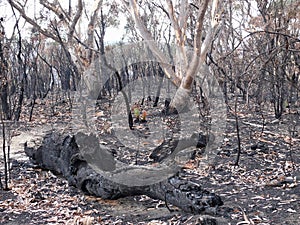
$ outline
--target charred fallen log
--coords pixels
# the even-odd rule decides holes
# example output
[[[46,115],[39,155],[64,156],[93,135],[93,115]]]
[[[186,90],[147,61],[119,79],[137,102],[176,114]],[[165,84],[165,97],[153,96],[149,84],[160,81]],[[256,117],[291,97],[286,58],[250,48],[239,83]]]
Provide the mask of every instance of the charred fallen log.
[[[160,182],[148,185],[132,186],[128,186],[111,180],[94,170],[87,162],[79,150],[75,136],[53,133],[49,133],[44,138],[43,142],[37,146],[30,147],[25,143],[25,152],[35,164],[41,167],[52,171],[57,174],[61,174],[69,181],[70,185],[76,186],[86,193],[108,199],[116,199],[121,197],[137,195],[146,195],[152,198],[165,201],[167,205],[171,204],[178,207],[184,211],[194,213],[199,213],[213,210],[211,209],[222,205],[223,203],[220,197],[203,189],[200,185],[182,178],[177,174]],[[80,134],[79,138],[84,138],[89,141],[96,137]]]
[[[205,135],[199,134],[194,134],[189,138],[187,138],[179,140],[174,139],[166,140],[160,145],[159,146],[155,148],[149,156],[150,159],[153,159],[154,162],[161,162],[167,158],[173,157],[179,152],[190,147],[203,148],[207,145],[209,137]],[[195,150],[192,154],[192,156],[196,154]],[[193,159],[193,156],[189,157]]]

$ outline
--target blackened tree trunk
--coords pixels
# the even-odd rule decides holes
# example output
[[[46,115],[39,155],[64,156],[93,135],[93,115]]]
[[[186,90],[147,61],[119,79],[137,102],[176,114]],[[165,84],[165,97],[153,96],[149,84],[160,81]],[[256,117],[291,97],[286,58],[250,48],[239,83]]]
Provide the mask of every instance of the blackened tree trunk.
[[[1,80],[0,82],[1,87],[0,85],[1,103],[1,109],[3,113],[3,119],[7,120],[11,119],[10,109],[8,101],[8,84],[6,80],[5,79],[7,78],[2,78],[3,79],[1,83]],[[0,78],[1,79],[1,75]]]
[[[20,85],[21,85],[20,90],[20,94],[18,99],[16,111],[14,113],[14,117],[15,121],[19,121],[21,115],[23,102],[24,100],[24,84],[25,86],[24,82],[25,82],[24,80],[26,79],[26,76],[24,76],[25,78],[23,78]]]
[[[157,183],[143,186],[134,186],[132,187],[117,183],[101,175],[91,168],[81,155],[75,140],[75,136],[70,136],[54,133],[48,133],[45,137],[42,143],[38,146],[30,147],[25,144],[25,152],[33,161],[36,164],[43,168],[48,169],[67,178],[70,184],[76,186],[85,192],[94,195],[107,199],[116,199],[121,197],[137,195],[146,195],[152,198],[157,199],[164,200],[167,204],[171,204],[180,208],[184,211],[193,213],[210,212],[223,204],[220,197],[203,189],[200,185],[189,181],[177,175]],[[85,140],[93,137],[85,135]]]
[[[8,185],[9,175],[8,177],[9,170],[8,163],[9,159],[7,158],[6,147],[6,131],[5,124],[2,117],[2,114],[0,114],[1,118],[2,134],[2,148],[3,154],[4,170],[4,190],[9,190]],[[1,183],[1,187],[2,187],[2,183]],[[0,181],[1,182],[1,180]]]
[[[0,101],[0,110],[2,110],[3,115],[3,119],[9,120],[10,118],[10,109],[8,99],[8,93],[9,89],[7,76],[7,72],[8,64],[5,57],[4,52],[4,35],[2,34],[5,34],[4,27],[1,22],[2,20],[2,18],[1,17],[0,24],[0,93],[1,97]]]

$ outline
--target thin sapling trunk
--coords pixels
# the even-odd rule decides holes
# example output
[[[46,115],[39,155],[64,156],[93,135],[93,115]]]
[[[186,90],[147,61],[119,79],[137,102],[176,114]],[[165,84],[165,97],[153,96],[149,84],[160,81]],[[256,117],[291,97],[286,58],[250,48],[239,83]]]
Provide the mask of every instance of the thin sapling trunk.
[[[241,152],[241,144],[240,135],[239,122],[237,112],[237,95],[236,93],[235,104],[235,108],[234,113],[235,117],[235,121],[237,136],[237,140],[238,148],[237,157],[234,165],[237,166],[239,165],[240,156]]]

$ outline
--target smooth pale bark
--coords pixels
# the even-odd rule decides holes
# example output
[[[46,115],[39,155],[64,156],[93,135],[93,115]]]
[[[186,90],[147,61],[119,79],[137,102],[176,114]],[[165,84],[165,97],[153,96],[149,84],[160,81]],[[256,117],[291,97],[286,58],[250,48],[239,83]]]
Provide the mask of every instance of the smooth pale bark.
[[[198,12],[193,43],[193,51],[191,60],[189,60],[185,45],[186,43],[186,32],[189,9],[188,10],[189,5],[187,1],[182,1],[179,8],[179,15],[176,17],[175,8],[171,0],[166,0],[167,6],[167,10],[164,10],[168,15],[175,34],[175,40],[178,47],[177,51],[178,55],[175,56],[175,72],[171,71],[169,66],[165,65],[166,59],[155,43],[151,34],[143,23],[138,9],[136,0],[130,0],[129,3],[122,1],[132,15],[138,29],[145,40],[150,41],[149,46],[159,61],[165,63],[162,66],[165,73],[168,78],[173,80],[178,89],[177,93],[174,96],[170,105],[170,108],[179,111],[185,107],[186,103],[190,97],[189,95],[191,91],[193,82],[198,73],[201,66],[205,63],[206,55],[214,39],[215,32],[219,23],[219,17],[217,13],[219,7],[218,0],[213,0],[211,7],[210,25],[207,32],[204,42],[202,42],[203,24],[210,0],[206,0],[202,1]]]
[[[159,48],[151,34],[147,29],[143,22],[139,13],[136,0],[129,0],[129,4],[124,0],[123,1],[123,3],[131,14],[140,33],[149,46],[149,47],[160,63],[165,74],[168,78],[172,80],[173,83],[177,86],[179,86],[181,81],[175,74],[173,70],[172,71],[172,66],[165,55],[164,54]]]
[[[205,1],[203,4],[202,10],[200,11],[197,23],[196,36],[195,34],[193,57],[190,65],[187,69],[186,75],[183,80],[175,95],[171,102],[170,107],[178,111],[183,109],[188,101],[189,100],[193,82],[196,76],[202,77],[201,76],[202,71],[200,69],[204,63],[205,64],[206,55],[211,45],[214,38],[215,33],[219,23],[218,19],[220,19],[216,13],[218,6],[218,0],[214,0],[212,5],[211,16],[211,21],[209,29],[203,43],[201,42],[201,38],[205,13],[207,9],[209,1]]]
[[[187,22],[189,14],[188,0],[185,0],[181,2],[180,13],[178,17],[176,17],[173,4],[171,0],[167,0],[168,9],[168,13],[173,29],[174,27],[176,46],[177,46],[175,59],[176,75],[178,77],[181,79],[183,78],[186,72],[188,65],[188,60],[186,48],[185,44],[186,42],[186,34]]]
[[[179,113],[183,111],[187,106],[188,108],[188,104],[190,97],[191,89],[187,89],[182,86],[180,86],[177,90],[170,104],[170,107],[169,112],[174,112],[175,110]]]
[[[87,45],[91,48],[93,48],[94,44],[94,33],[95,25],[97,21],[98,17],[98,13],[102,5],[102,0],[98,0],[98,2],[95,2],[95,7],[91,16],[88,26],[88,34]],[[93,59],[93,53],[92,49],[89,49],[88,52],[87,57],[89,64],[90,65]]]
[[[206,55],[206,52],[201,52],[202,38],[202,34],[204,19],[204,17],[208,7],[209,0],[204,0],[203,5],[199,11],[199,12],[196,25],[196,30],[194,38],[194,43],[193,56],[190,64],[187,70],[186,79],[183,80],[183,85],[182,83],[183,88],[187,89],[191,89],[191,79],[194,79],[201,63],[201,59],[200,61],[201,55]],[[212,42],[212,38],[210,41]],[[206,39],[208,38],[207,36]]]

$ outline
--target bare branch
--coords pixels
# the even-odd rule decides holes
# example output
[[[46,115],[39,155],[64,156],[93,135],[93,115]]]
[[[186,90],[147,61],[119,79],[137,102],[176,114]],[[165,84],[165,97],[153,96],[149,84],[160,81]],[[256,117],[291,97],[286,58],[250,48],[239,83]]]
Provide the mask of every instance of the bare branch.
[[[47,37],[53,39],[53,40],[58,42],[61,40],[54,35],[48,31],[44,29],[34,20],[26,15],[26,14],[23,7],[16,3],[16,1],[10,0],[8,0],[9,4],[18,11],[23,18],[30,24],[39,30],[39,32],[40,32]]]
[[[180,9],[179,21],[179,25],[182,33],[185,34],[186,34],[187,24],[187,22],[189,14],[189,7],[188,7],[189,5],[187,0],[183,1],[182,1]],[[186,35],[183,36],[186,38]]]
[[[204,19],[205,13],[208,7],[209,0],[205,0],[201,8],[200,8],[197,20],[196,29],[194,39],[194,52],[192,60],[190,66],[189,66],[187,71],[186,78],[187,82],[183,84],[187,88],[191,85],[192,81],[196,74],[197,68],[198,70],[200,63],[201,65],[200,57],[202,38],[201,39],[202,34]]]
[[[167,16],[170,20],[170,18],[168,11],[163,7],[163,6],[158,4],[154,2],[150,2],[153,3],[151,4],[157,7],[163,11]]]
[[[173,4],[171,0],[167,0],[168,7],[168,11],[170,16],[171,23],[174,29],[176,38],[176,41],[179,47],[179,54],[175,54],[178,56],[176,60],[176,63],[178,63],[177,73],[181,78],[185,74],[188,66],[188,62],[185,45],[186,37],[186,31],[188,15],[187,10],[188,6],[188,2],[186,0],[182,1],[180,9],[179,20],[176,18]]]
[[[203,4],[199,13],[197,21],[196,34],[194,40],[194,53],[192,61],[190,67],[188,68],[187,75],[190,76],[194,77],[196,76],[196,72],[199,67],[205,61],[207,52],[212,42],[216,30],[219,23],[219,18],[216,12],[218,8],[218,0],[213,0],[211,12],[211,21],[209,29],[205,38],[204,42],[202,44],[202,35],[203,25],[205,13],[207,11],[209,0],[205,0]]]
[[[204,20],[204,17],[208,7],[209,0],[205,0],[199,12],[197,20],[196,29],[196,34],[194,38],[194,50],[197,58],[197,56],[199,56],[201,45],[202,41],[201,40],[202,33]]]
[[[161,65],[167,77],[172,80],[173,83],[177,86],[179,86],[181,80],[177,77],[172,69],[172,67],[165,56],[155,43],[155,41],[145,26],[142,21],[137,7],[137,3],[136,0],[129,0],[129,3],[124,0],[122,0],[125,6],[130,12],[133,17],[134,20],[138,30],[139,30],[143,38],[147,41],[148,41],[150,49],[161,63]]]
[[[88,36],[87,45],[91,47],[91,48],[93,47],[94,37],[94,31],[96,20],[97,20],[98,12],[101,6],[103,1],[101,0],[97,0],[99,1],[95,3],[96,5],[96,6],[92,13],[89,24],[88,25]],[[93,54],[93,51],[89,51],[88,56],[88,61],[91,62]]]
[[[68,36],[69,41],[71,41],[73,37],[75,30],[76,25],[80,18],[82,14],[83,9],[83,5],[82,0],[78,0],[78,8],[75,16],[70,27],[70,30]]]
[[[51,3],[47,1],[41,0],[40,0],[40,4],[42,5],[49,10],[55,13],[60,19],[66,21],[64,22],[69,23],[71,20],[69,16],[63,9],[59,3],[58,1],[58,4]]]
[[[177,42],[180,45],[184,44],[183,43],[181,30],[177,19],[175,15],[174,8],[173,4],[171,0],[167,0],[168,8],[168,12],[170,16],[171,23],[174,29]]]

